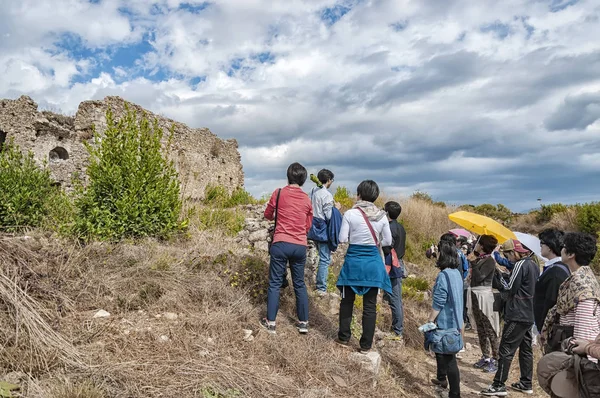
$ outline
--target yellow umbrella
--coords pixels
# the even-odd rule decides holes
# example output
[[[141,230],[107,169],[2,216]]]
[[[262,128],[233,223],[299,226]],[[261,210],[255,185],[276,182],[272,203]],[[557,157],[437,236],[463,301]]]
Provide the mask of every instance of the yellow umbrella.
[[[501,244],[510,239],[517,239],[514,233],[496,221],[488,217],[465,211],[459,211],[449,215],[449,219],[469,231],[481,235],[486,234],[495,236],[500,244]]]

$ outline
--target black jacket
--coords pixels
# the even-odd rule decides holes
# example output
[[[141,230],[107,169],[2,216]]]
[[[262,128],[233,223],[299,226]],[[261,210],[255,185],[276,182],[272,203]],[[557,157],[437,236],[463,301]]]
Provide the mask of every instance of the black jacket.
[[[391,248],[394,248],[399,259],[403,259],[405,254],[406,238],[406,233],[405,229],[402,224],[398,223],[397,220],[391,220],[389,223],[391,233],[393,241],[391,246],[383,247],[384,254],[387,255],[391,252]]]
[[[511,321],[532,324],[534,323],[534,296],[536,288],[536,283],[539,277],[540,273],[539,267],[532,259],[527,257],[517,262],[511,273],[510,278],[504,285],[504,289],[508,294],[504,317],[505,321]]]
[[[406,232],[402,224],[398,223],[397,220],[391,220],[389,224],[392,237],[392,246],[387,246],[382,248],[385,256],[387,256],[391,253],[391,249],[394,248],[395,251],[399,260],[402,260],[405,254],[406,236]],[[400,268],[394,267],[390,270],[389,275],[390,278],[404,278],[404,271],[401,266]]]
[[[471,281],[471,287],[486,286],[492,286],[492,282],[496,265],[495,259],[491,256],[487,256],[470,262],[472,270]]]
[[[567,279],[570,274],[568,267],[560,261],[549,266],[540,276],[535,287],[534,306],[535,323],[539,331],[542,329],[547,313],[556,303],[560,285]]]

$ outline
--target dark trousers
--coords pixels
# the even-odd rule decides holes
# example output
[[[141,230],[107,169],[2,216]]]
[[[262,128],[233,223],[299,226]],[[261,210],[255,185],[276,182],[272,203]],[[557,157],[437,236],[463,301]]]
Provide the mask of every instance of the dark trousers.
[[[440,381],[447,381],[450,387],[449,394],[449,398],[456,398],[460,397],[460,375],[455,354],[440,354],[436,353],[437,371],[437,379]]]
[[[463,301],[464,305],[463,312],[463,320],[465,325],[471,323],[468,314],[468,310],[467,306],[468,298],[468,289],[463,289]]]
[[[360,348],[366,350],[370,349],[373,341],[376,324],[376,309],[378,288],[371,288],[363,297],[362,331],[362,335],[360,341]],[[350,286],[341,287],[342,293],[342,299],[340,304],[339,319],[339,325],[338,338],[342,341],[349,341],[351,337],[351,327],[354,304],[356,295]]]
[[[532,327],[533,323],[523,323],[511,321],[507,321],[505,324],[499,349],[498,369],[494,378],[494,385],[504,385],[508,378],[511,363],[517,349],[519,349],[519,363],[521,375],[520,380],[523,385],[528,388],[532,388],[533,362],[532,337]]]
[[[271,246],[270,255],[269,282],[269,286],[267,294],[267,319],[270,321],[275,321],[279,307],[280,290],[286,277],[286,271],[288,262],[289,262],[296,300],[296,308],[298,320],[303,322],[308,321],[308,296],[304,278],[304,269],[306,258],[306,246],[284,242],[276,242]]]

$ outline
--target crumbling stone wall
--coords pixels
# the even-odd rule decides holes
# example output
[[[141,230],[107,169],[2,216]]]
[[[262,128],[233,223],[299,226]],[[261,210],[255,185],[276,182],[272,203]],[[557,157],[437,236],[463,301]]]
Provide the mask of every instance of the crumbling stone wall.
[[[106,111],[110,106],[116,119],[125,114],[127,107],[134,110],[140,115],[145,113],[150,119],[157,119],[159,125],[165,132],[165,141],[171,128],[174,128],[172,157],[179,173],[184,195],[189,198],[200,199],[204,196],[205,187],[210,184],[222,185],[230,191],[243,185],[244,177],[236,140],[222,140],[206,128],[193,129],[181,123],[154,114],[119,97],[108,97],[100,101],[86,101],[81,103],[75,116],[71,117],[44,111],[39,113],[37,104],[29,97],[23,96],[15,100],[0,100],[0,141],[12,139],[24,150],[31,150],[39,164],[46,162],[52,173],[53,178],[67,188],[71,186],[72,178],[76,172],[83,176],[88,160],[88,154],[83,143],[91,142],[94,132],[101,134],[106,128]]]

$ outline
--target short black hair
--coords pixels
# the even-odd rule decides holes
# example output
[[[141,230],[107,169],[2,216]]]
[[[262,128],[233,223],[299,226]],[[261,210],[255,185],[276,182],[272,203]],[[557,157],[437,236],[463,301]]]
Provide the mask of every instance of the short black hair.
[[[468,244],[468,239],[464,236],[459,236],[456,238],[457,244],[466,245]]]
[[[360,196],[361,200],[367,201],[373,203],[379,196],[379,188],[376,182],[372,180],[364,180],[358,185],[357,190],[357,195]]]
[[[392,219],[397,219],[400,215],[402,211],[401,205],[397,202],[393,201],[389,201],[384,205],[384,209],[388,214],[388,216]]]
[[[438,251],[439,253],[436,265],[442,270],[449,268],[454,269],[458,269],[460,265],[459,258],[457,250],[456,245],[448,241],[442,240],[438,246]]]
[[[574,232],[572,233],[567,233],[564,237],[564,247],[567,254],[574,254],[576,263],[580,266],[588,266],[595,257],[597,250],[597,241],[595,237],[590,234],[578,232]]]
[[[457,241],[456,237],[454,234],[450,233],[444,233],[440,238],[440,242],[445,241],[445,242],[449,242],[455,245],[456,245]]]
[[[498,242],[497,238],[492,235],[481,235],[479,238],[479,244],[481,245],[483,249],[485,254],[491,254],[494,250],[498,244]]]
[[[305,182],[307,178],[307,172],[306,168],[299,163],[295,162],[290,165],[287,170],[287,178],[289,184],[296,184],[302,186]]]
[[[557,229],[553,229],[549,228],[551,229],[546,229],[540,232],[538,236],[541,244],[545,244],[556,256],[560,256],[563,243],[564,232]]]
[[[317,175],[318,180],[323,184],[325,184],[329,181],[334,179],[334,175],[330,170],[326,169],[323,169],[319,171]]]

